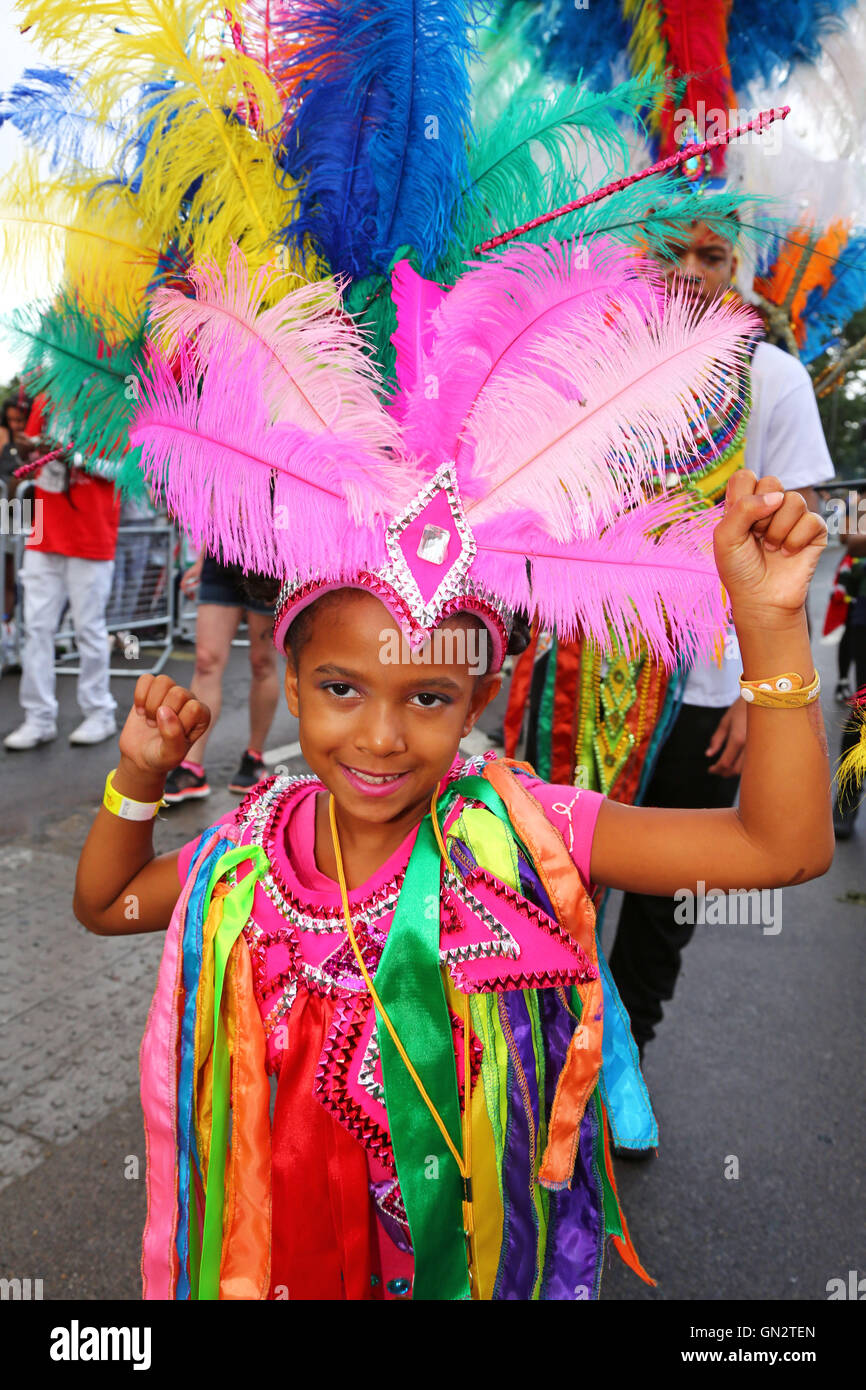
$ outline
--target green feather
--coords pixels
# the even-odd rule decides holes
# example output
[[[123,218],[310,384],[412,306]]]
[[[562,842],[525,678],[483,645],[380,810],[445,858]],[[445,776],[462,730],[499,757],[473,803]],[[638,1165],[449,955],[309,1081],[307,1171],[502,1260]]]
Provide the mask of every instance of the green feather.
[[[533,16],[533,7],[526,3],[512,6],[504,19],[490,20],[479,36],[478,55],[470,66],[470,75],[473,129],[479,130],[487,128],[500,118],[514,100],[543,95],[553,88],[536,56],[525,31]]]
[[[114,311],[103,320],[81,309],[72,298],[62,296],[48,308],[32,306],[17,310],[4,322],[4,332],[22,358],[30,390],[48,397],[47,434],[82,455],[84,469],[109,478],[130,495],[143,495],[146,485],[136,465],[141,450],[128,448],[128,430],[137,403],[144,348],[144,321],[130,322]],[[109,354],[105,349],[106,340],[113,343]]]
[[[561,239],[577,235],[604,235],[620,243],[663,256],[674,245],[682,243],[694,222],[704,222],[714,232],[730,240],[760,244],[777,231],[777,222],[764,212],[759,226],[745,226],[737,219],[745,207],[753,211],[760,205],[767,206],[774,200],[755,194],[747,196],[735,191],[711,192],[693,190],[677,173],[668,173],[619,191],[602,201],[566,215],[527,234],[528,239],[542,239],[552,234]],[[553,209],[561,204],[554,200],[550,205]]]
[[[386,388],[391,391],[396,385],[395,367],[396,352],[390,338],[397,328],[396,310],[391,294],[390,272],[399,260],[407,259],[414,269],[421,274],[418,253],[410,245],[401,245],[394,253],[389,264],[387,275],[376,274],[352,281],[345,292],[344,306],[368,339],[370,355],[377,363]]]
[[[481,131],[469,155],[471,184],[462,191],[455,219],[455,235],[437,266],[435,278],[449,283],[458,275],[462,261],[471,256],[474,245],[496,230],[512,228],[558,205],[552,199],[562,191],[560,202],[570,201],[597,184],[600,158],[605,178],[628,166],[628,145],[620,124],[623,118],[642,130],[641,112],[664,88],[664,81],[651,75],[628,80],[606,93],[596,93],[576,85],[549,96],[520,96],[488,130]],[[591,182],[588,161],[591,154],[595,157]]]

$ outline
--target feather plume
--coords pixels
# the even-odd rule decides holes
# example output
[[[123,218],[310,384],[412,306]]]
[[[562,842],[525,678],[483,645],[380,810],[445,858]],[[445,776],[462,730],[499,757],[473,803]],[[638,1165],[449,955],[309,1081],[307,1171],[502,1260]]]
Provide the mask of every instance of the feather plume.
[[[274,148],[224,107],[206,72],[196,86],[177,86],[151,97],[143,109],[142,120],[147,116],[147,147],[136,175],[140,194],[172,239],[186,239],[193,261],[211,257],[224,261],[233,242],[239,244],[256,267],[273,260],[277,254],[276,233],[294,199],[294,187],[276,167]],[[300,252],[291,263],[282,253],[283,264],[312,279],[318,271],[317,263]]]
[[[446,295],[444,287],[418,275],[407,259],[398,262],[392,273],[392,294],[398,325],[392,336],[396,359],[396,377],[398,390],[391,400],[389,407],[395,419],[402,420],[405,414],[407,399],[417,386],[426,385],[427,363],[435,336],[436,312]]]
[[[820,59],[822,42],[826,37],[843,29],[854,0],[787,0],[784,5],[771,6],[760,0],[735,0],[728,21],[728,53],[734,87],[739,92],[755,81],[760,81],[764,86],[777,88],[796,63],[814,64]]]
[[[294,202],[294,186],[276,169],[275,154],[282,114],[281,99],[268,73],[250,56],[235,48],[226,29],[227,43],[217,43],[209,19],[212,7],[203,0],[92,0],[84,9],[73,9],[63,0],[33,0],[23,16],[48,47],[74,42],[86,74],[79,83],[98,119],[109,119],[116,91],[137,80],[143,92],[129,121],[134,121],[139,140],[135,185],[167,242],[187,240],[192,258],[213,255],[222,261],[235,240],[259,266],[275,255],[274,236]],[[290,268],[315,276],[319,266],[301,254]],[[242,116],[255,108],[258,124],[253,130]]]
[[[866,776],[866,688],[857,691],[850,703],[851,707],[850,717],[855,728],[859,728],[859,738],[852,748],[839,759],[835,775],[837,786],[837,799],[840,806],[845,808],[847,803],[851,805],[859,805],[859,800],[855,801]]]
[[[83,454],[83,467],[104,476],[119,477],[120,459],[129,449],[128,429],[137,396],[144,340],[142,323],[131,322],[115,311],[107,311],[101,318],[85,311],[71,299],[62,296],[45,310],[32,306],[14,311],[6,324],[6,333],[26,362],[24,368],[33,392],[46,395],[48,433],[62,444]],[[142,491],[142,484],[133,459],[128,459],[121,483],[128,491]]]
[[[621,53],[626,49],[629,31],[618,6],[587,5],[580,7],[562,0],[541,0],[540,4],[526,4],[522,1],[503,5],[494,27],[497,37],[516,30],[523,45],[543,72],[559,82],[578,83],[601,91],[611,86]]]
[[[826,26],[821,36],[820,52],[808,60],[795,63],[786,78],[781,94],[792,109],[785,140],[798,138],[815,159],[823,161],[826,170],[830,150],[838,161],[855,161],[862,192],[862,132],[866,114],[866,0],[858,0],[857,4],[846,6],[838,24]],[[744,95],[750,105],[758,105],[766,90],[772,93],[774,103],[780,97],[779,78],[776,74],[765,89],[756,81]],[[800,171],[789,158],[782,172],[796,180]],[[840,209],[836,207],[829,210],[829,216],[839,215]]]
[[[290,101],[293,81],[290,71],[292,56],[297,46],[297,37],[284,21],[290,18],[296,0],[239,0],[225,7],[226,17],[230,25],[236,48],[255,59],[271,76],[284,104]]]
[[[375,391],[380,382],[357,327],[341,312],[338,286],[332,281],[296,289],[268,310],[262,307],[273,272],[260,271],[250,279],[241,253],[234,248],[225,278],[214,265],[198,267],[191,276],[195,300],[165,289],[155,296],[153,318],[159,341],[152,350],[150,376],[133,437],[143,445],[143,467],[199,541],[223,541],[223,554],[263,573],[285,573],[311,557],[330,574],[372,544],[374,518],[394,515],[416,491],[422,479],[410,459],[393,459],[398,430]],[[288,519],[284,527],[275,520],[279,506]],[[179,363],[177,382],[169,363]],[[362,527],[357,539],[353,534],[353,521]]]
[[[847,242],[848,234],[843,224],[835,223],[823,231],[803,225],[789,229],[786,238],[777,245],[777,253],[768,272],[755,278],[753,289],[771,304],[782,307],[788,314],[798,346],[803,347],[807,331],[803,316],[809,296],[815,291],[824,296],[833,284],[835,265]]]
[[[704,124],[699,117],[699,111],[728,113],[735,103],[727,52],[727,16],[731,0],[705,0],[698,6],[691,0],[661,0],[664,39],[666,46],[666,67],[672,68],[676,76],[684,79],[685,89],[683,104],[695,115],[699,140],[705,137]],[[665,104],[661,117],[661,154],[666,155],[679,148],[676,113],[670,98]],[[713,168],[722,172],[725,162],[725,146],[720,146],[710,152]]]
[[[290,127],[285,156],[288,172],[303,185],[299,217],[286,229],[294,241],[308,233],[321,245],[332,269],[356,276],[388,270],[399,247],[413,246],[423,272],[432,264],[447,238],[455,195],[466,180],[466,141],[469,124],[469,31],[467,8],[460,0],[445,0],[434,6],[419,5],[415,0],[304,0],[293,7],[286,24],[299,39],[298,64],[302,74],[295,90],[300,105]]]
[[[604,236],[656,257],[665,257],[671,248],[687,240],[693,222],[703,222],[719,235],[737,243],[738,247],[759,250],[781,229],[775,217],[768,214],[773,200],[759,193],[739,191],[735,189],[712,192],[694,189],[675,173],[654,178],[652,190],[638,185],[615,192],[607,199],[562,217],[557,223],[558,235]]]
[[[273,269],[261,269],[250,279],[244,255],[234,246],[224,276],[214,263],[199,265],[189,275],[195,298],[167,289],[158,290],[151,300],[150,323],[162,352],[170,358],[186,339],[204,362],[236,358],[258,374],[269,423],[292,424],[313,435],[333,434],[367,452],[374,464],[376,486],[396,499],[411,497],[414,485],[405,466],[397,468],[390,459],[397,442],[396,427],[375,393],[379,380],[356,327],[342,314],[339,285],[328,279],[277,298],[272,308],[262,308],[278,276]]]
[[[131,437],[141,448],[144,473],[195,542],[248,570],[277,575],[315,571],[333,579],[353,568],[384,563],[383,527],[372,524],[390,509],[387,489],[372,486],[380,460],[352,437],[333,431],[313,432],[293,423],[271,423],[258,375],[260,349],[252,343],[240,353],[211,352],[205,373],[186,345],[175,356],[175,369],[154,349]]]
[[[474,569],[480,581],[535,616],[543,626],[554,628],[565,638],[583,637],[612,652],[618,644],[635,650],[641,640],[657,660],[670,667],[680,658],[693,659],[712,655],[726,623],[726,610],[712,548],[712,534],[722,509],[696,511],[679,496],[644,502],[582,538],[559,544],[548,535],[530,512],[517,512],[509,522],[508,550],[503,545],[502,524],[480,523],[473,527],[479,549]],[[527,585],[525,557],[530,556],[531,583]]]
[[[479,32],[478,53],[470,65],[470,76],[473,129],[481,131],[500,119],[513,100],[544,95],[553,85],[543,72],[534,40],[535,7],[526,0],[505,0],[489,23]]]
[[[663,9],[661,0],[621,0],[624,18],[631,27],[628,49],[631,70],[633,74],[662,73],[668,68],[668,47],[663,28]],[[648,121],[652,130],[657,133],[667,92],[657,93],[648,110]]]
[[[619,248],[599,240],[590,245],[578,242],[562,243],[552,239],[542,248],[520,243],[496,259],[478,263],[460,278],[438,311],[432,351],[427,354],[426,373],[434,383],[448,382],[448,388],[430,398],[425,386],[408,397],[403,430],[407,449],[434,462],[460,455],[473,412],[483,405],[485,394],[502,374],[528,368],[531,347],[555,332],[587,326],[590,333],[603,328],[606,317],[627,300],[648,311],[653,293],[652,272]],[[536,379],[546,381],[556,390],[569,391],[559,364],[532,363]],[[481,480],[474,476],[464,457],[461,485],[464,496],[477,497]],[[576,379],[580,364],[574,363]]]
[[[825,287],[818,285],[811,290],[802,311],[801,318],[805,332],[801,352],[801,359],[808,364],[825,351],[854,313],[861,309],[866,301],[866,234],[850,238],[842,248],[839,261],[832,264],[829,284]]]
[[[448,282],[456,278],[462,261],[476,243],[497,230],[518,225],[557,204],[553,200],[563,191],[563,203],[624,167],[628,152],[620,121],[641,125],[640,111],[663,85],[653,78],[630,79],[602,96],[580,87],[568,88],[551,98],[519,98],[493,127],[480,133],[469,153],[469,181],[462,191],[455,231],[446,256],[440,259],[433,278]],[[532,241],[546,239],[547,231],[540,235],[527,234]]]
[[[3,281],[29,290],[34,297],[44,294],[46,283],[58,282],[68,268],[89,300],[97,294],[96,285],[121,282],[141,286],[155,273],[159,257],[158,234],[149,219],[144,218],[142,201],[120,184],[93,187],[91,178],[80,182],[70,176],[43,180],[33,158],[8,171],[0,192],[0,244]],[[127,313],[126,305],[119,303],[120,313]]]
[[[91,108],[76,79],[70,74],[55,69],[26,69],[19,80],[3,97],[0,106],[0,125],[8,123],[16,128],[27,143],[48,155],[49,170],[66,169],[94,170],[115,167],[132,133],[121,116],[110,122],[102,121]]]
[[[141,199],[122,186],[98,188],[91,197],[82,201],[74,226],[67,235],[64,270],[66,291],[79,306],[99,317],[107,307],[122,321],[142,320],[147,291],[157,278],[159,259],[155,246],[157,237],[156,229],[144,227],[140,219]]]
[[[468,273],[438,309],[439,328],[427,371],[449,386],[431,401],[416,388],[409,401],[405,430],[408,449],[426,447],[434,458],[454,458],[470,524],[510,510],[532,508],[560,541],[610,518],[625,498],[636,502],[646,481],[663,472],[666,448],[671,459],[686,458],[694,448],[694,425],[710,402],[724,369],[744,358],[744,334],[758,324],[754,314],[743,306],[715,305],[701,318],[677,290],[662,304],[642,286],[636,274],[621,271],[610,251],[611,281],[605,291],[603,258],[600,281],[575,314],[570,298],[582,272],[590,287],[597,272],[593,246],[584,272],[570,264],[565,287],[563,254],[552,241],[547,247],[519,246]],[[539,323],[523,343],[517,333],[524,316]],[[546,290],[552,312],[547,323],[538,318]],[[526,288],[530,265],[536,282],[530,294]],[[476,298],[472,285],[484,282],[485,294]],[[514,351],[502,353],[514,334]]]

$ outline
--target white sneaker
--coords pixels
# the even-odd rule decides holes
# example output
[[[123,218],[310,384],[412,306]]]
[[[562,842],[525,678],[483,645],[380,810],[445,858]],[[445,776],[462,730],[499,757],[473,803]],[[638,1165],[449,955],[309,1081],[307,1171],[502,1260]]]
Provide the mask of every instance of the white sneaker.
[[[91,745],[100,743],[114,736],[117,732],[116,720],[113,714],[96,713],[87,717],[69,736],[69,743],[79,745]]]
[[[40,744],[54,740],[57,736],[56,726],[51,727],[39,726],[25,719],[25,722],[4,738],[4,747],[13,751],[24,751],[34,748]]]

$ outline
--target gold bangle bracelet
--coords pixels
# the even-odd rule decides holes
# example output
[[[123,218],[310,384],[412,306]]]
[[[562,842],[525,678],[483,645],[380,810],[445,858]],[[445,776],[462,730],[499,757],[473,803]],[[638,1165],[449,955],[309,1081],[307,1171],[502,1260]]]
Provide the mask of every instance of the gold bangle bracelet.
[[[747,681],[740,677],[740,694],[747,703],[766,708],[797,708],[811,704],[817,699],[820,692],[820,678],[816,671],[810,683],[806,685],[799,674],[789,672],[778,676],[752,681]]]

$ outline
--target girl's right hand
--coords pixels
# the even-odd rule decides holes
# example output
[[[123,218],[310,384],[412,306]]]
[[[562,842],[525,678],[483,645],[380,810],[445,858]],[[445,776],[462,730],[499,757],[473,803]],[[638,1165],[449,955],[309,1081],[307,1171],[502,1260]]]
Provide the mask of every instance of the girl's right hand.
[[[192,746],[206,730],[210,722],[210,711],[184,688],[174,683],[169,676],[145,674],[138,678],[134,694],[134,703],[120,736],[119,744],[121,755],[127,765],[149,776],[165,776],[184,759]]]

